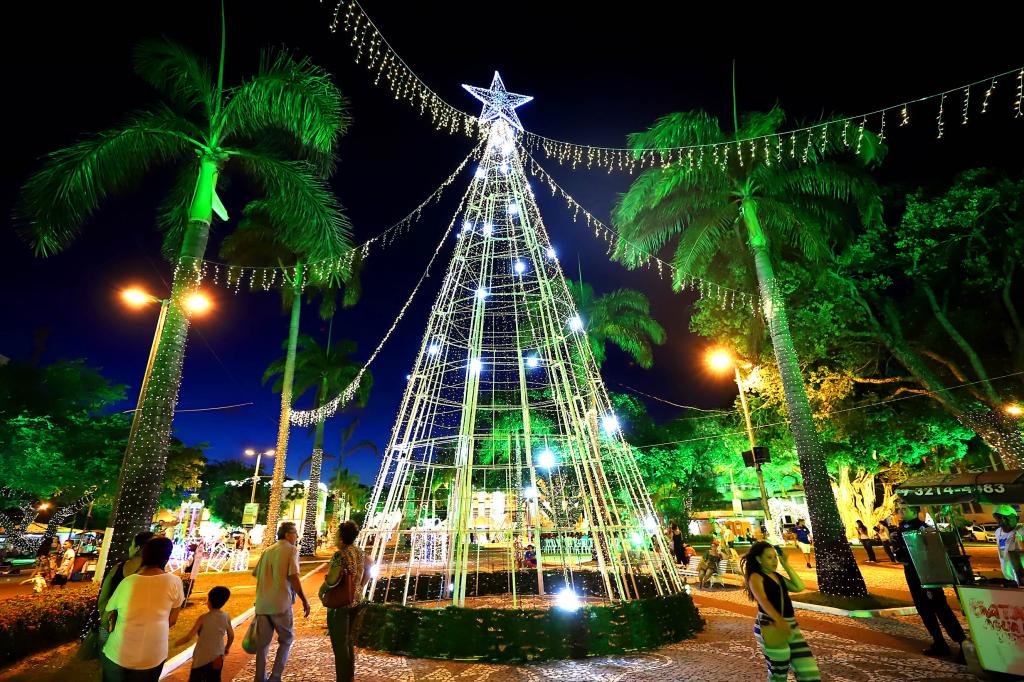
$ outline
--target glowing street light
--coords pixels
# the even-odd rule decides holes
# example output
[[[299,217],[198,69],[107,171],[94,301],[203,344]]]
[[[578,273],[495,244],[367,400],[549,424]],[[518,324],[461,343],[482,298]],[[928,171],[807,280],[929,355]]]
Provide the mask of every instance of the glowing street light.
[[[258,452],[251,448],[247,448],[244,452],[246,456],[251,456],[255,455],[257,457],[256,462],[251,495],[250,503],[254,503],[256,492],[258,482],[260,478],[260,466],[262,457],[273,457],[276,451],[272,448],[262,452]]]
[[[1014,417],[1019,417],[1024,415],[1024,407],[1016,404],[1008,404],[1004,409],[1007,414]]]
[[[728,371],[731,367],[734,371],[734,379],[737,387],[745,423],[752,456],[754,456],[756,442],[743,386],[743,382],[740,371],[741,364],[744,368],[752,367],[751,363],[740,360],[729,350],[723,348],[711,349],[706,356],[706,362],[712,370],[722,373]],[[767,493],[760,463],[755,458],[754,465],[759,485],[763,513],[766,521],[770,521],[771,517],[768,506]]]
[[[140,307],[149,303],[160,303],[161,300],[149,294],[141,289],[133,287],[122,291],[121,296],[122,300],[132,307]]]
[[[540,452],[537,457],[537,466],[544,469],[550,469],[554,467],[556,463],[556,459],[554,454],[550,449],[546,448]]]
[[[207,312],[212,306],[212,302],[207,296],[200,292],[194,292],[186,297],[183,304],[188,311],[195,314],[201,314]]]

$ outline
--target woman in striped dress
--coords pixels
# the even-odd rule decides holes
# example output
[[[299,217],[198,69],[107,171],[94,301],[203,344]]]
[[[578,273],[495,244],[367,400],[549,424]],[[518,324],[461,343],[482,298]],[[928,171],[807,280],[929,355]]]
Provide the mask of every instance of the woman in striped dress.
[[[791,667],[797,681],[816,682],[821,680],[817,664],[796,622],[789,593],[804,591],[805,585],[780,549],[765,542],[756,542],[742,559],[748,596],[758,603],[758,614],[754,629],[755,638],[764,653],[768,666],[768,682],[786,682]],[[780,564],[785,569],[786,575],[781,574],[777,570]]]

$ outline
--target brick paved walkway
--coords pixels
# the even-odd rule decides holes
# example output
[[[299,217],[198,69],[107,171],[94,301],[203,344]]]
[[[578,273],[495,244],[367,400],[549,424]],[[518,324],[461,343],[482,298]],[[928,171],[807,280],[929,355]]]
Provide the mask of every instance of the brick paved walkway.
[[[356,680],[371,682],[399,680],[403,682],[444,682],[449,680],[499,682],[543,682],[549,680],[584,682],[698,680],[730,682],[765,678],[763,659],[756,648],[751,631],[751,616],[737,612],[751,607],[714,599],[725,608],[705,604],[700,607],[708,626],[697,638],[639,655],[511,666],[495,664],[414,659],[358,650]],[[825,616],[803,617],[804,631],[823,672],[823,680],[878,682],[925,680],[932,682],[975,679],[963,667],[946,660],[930,659],[915,653],[925,645],[923,629],[911,619],[881,619],[859,620]],[[284,677],[285,682],[310,682],[333,678],[333,656],[325,631],[325,611],[317,604],[309,620],[297,619],[297,636]],[[253,660],[250,656],[232,678],[236,682],[248,682],[254,678]],[[724,592],[708,596],[717,598],[725,596]]]

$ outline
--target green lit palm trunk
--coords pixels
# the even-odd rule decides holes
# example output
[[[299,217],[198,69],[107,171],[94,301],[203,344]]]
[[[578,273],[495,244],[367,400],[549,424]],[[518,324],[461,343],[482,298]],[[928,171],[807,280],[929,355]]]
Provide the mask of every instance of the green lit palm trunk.
[[[296,263],[291,310],[291,316],[285,366],[282,381],[279,426],[274,465],[267,516],[267,522],[263,537],[262,547],[267,547],[276,541],[276,533],[280,516],[287,450],[290,431],[290,420],[301,307],[302,285],[302,261]]]
[[[310,475],[307,488],[304,509],[305,513],[301,543],[301,555],[306,556],[314,555],[316,550],[317,528],[316,522],[318,509],[319,489],[323,456],[323,444],[326,418],[316,424],[313,448],[310,464]],[[324,377],[318,390],[315,408],[319,409],[327,398],[328,384]]]
[[[774,352],[786,400],[791,430],[795,441],[814,539],[817,560],[816,568],[819,590],[824,593],[839,596],[863,596],[867,594],[865,583],[852,553],[831,487],[819,435],[815,426],[788,324],[783,298],[776,285],[767,242],[758,220],[756,202],[747,197],[742,203],[742,215],[753,252],[764,314],[768,323]]]
[[[130,541],[136,533],[149,528],[158,506],[158,499],[164,478],[169,440],[181,381],[181,373],[190,319],[184,300],[197,288],[199,281],[199,264],[205,253],[212,216],[213,199],[218,176],[218,161],[209,155],[201,158],[195,194],[189,209],[189,218],[175,272],[171,297],[157,345],[151,373],[145,383],[141,406],[133,424],[120,473],[118,494],[111,520],[113,536],[106,565],[111,567],[126,558]]]

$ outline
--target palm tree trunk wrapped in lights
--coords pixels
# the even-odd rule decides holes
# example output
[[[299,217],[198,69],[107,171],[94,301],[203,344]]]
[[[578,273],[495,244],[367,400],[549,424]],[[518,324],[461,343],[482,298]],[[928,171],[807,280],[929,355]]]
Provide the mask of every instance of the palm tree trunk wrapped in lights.
[[[259,197],[250,204],[275,217],[287,217],[279,238],[301,252],[326,257],[349,245],[339,206],[323,178],[333,169],[335,141],[348,125],[344,99],[327,74],[308,61],[281,50],[264,52],[257,74],[233,87],[225,87],[226,22],[221,4],[220,54],[214,74],[207,62],[183,46],[163,39],[142,44],[135,53],[135,72],[161,93],[162,101],[131,116],[123,126],[100,133],[52,154],[22,189],[19,213],[22,233],[39,255],[50,255],[68,247],[86,221],[111,194],[131,188],[157,167],[171,166],[177,177],[158,213],[158,221],[165,234],[164,251],[174,268],[174,279],[163,327],[126,451],[111,525],[113,538],[107,566],[125,558],[130,537],[151,525],[164,475],[170,433],[176,406],[190,318],[183,302],[200,285],[203,259],[215,218],[226,222],[228,215],[217,194],[218,181],[225,172],[240,172],[260,187]]]
[[[659,119],[649,130],[629,136],[638,157],[647,150],[691,146],[710,156],[714,163],[686,160],[643,171],[620,201],[613,214],[621,236],[614,255],[629,266],[638,266],[670,241],[678,239],[672,263],[679,278],[718,265],[730,266],[751,250],[760,299],[784,390],[790,425],[798,455],[816,547],[818,584],[821,592],[843,596],[865,596],[866,587],[846,538],[829,480],[821,441],[814,423],[785,312],[783,296],[774,274],[771,256],[784,245],[814,262],[829,258],[828,238],[849,228],[851,220],[869,224],[882,218],[877,188],[864,171],[864,165],[879,162],[884,152],[876,137],[862,130],[850,130],[848,125],[823,126],[823,133],[798,151],[793,140],[787,146],[778,134],[785,116],[778,108],[741,117],[734,112],[734,135],[725,134],[714,119],[703,111],[675,113]],[[730,144],[736,139],[765,139],[763,148],[745,153]]]

